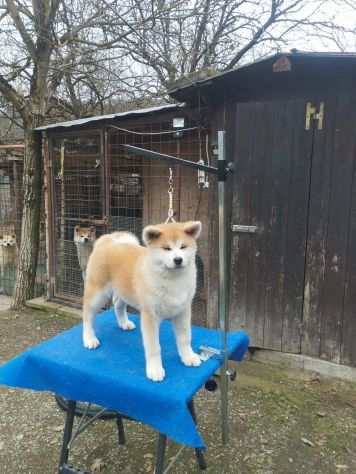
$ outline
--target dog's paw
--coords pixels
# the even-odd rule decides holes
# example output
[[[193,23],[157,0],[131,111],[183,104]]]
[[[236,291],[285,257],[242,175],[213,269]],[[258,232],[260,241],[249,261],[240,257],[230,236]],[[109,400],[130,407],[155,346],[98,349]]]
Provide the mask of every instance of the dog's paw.
[[[136,326],[132,321],[128,320],[127,321],[121,322],[120,321],[119,326],[122,330],[126,331],[129,330],[133,330],[137,327]]]
[[[193,352],[187,356],[181,357],[181,359],[184,365],[186,366],[193,367],[197,367],[201,365],[201,360],[199,355]]]
[[[96,336],[83,336],[83,343],[85,348],[90,349],[95,349],[100,345],[100,341],[98,340]]]
[[[161,366],[147,366],[146,370],[146,374],[147,378],[153,381],[158,382],[162,381],[165,377],[165,371],[163,367]]]

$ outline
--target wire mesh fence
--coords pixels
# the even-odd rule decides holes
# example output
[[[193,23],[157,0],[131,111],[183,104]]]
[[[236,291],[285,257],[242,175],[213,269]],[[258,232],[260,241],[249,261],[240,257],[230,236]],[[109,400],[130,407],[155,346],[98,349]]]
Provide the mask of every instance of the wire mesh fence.
[[[23,195],[22,189],[23,169],[23,153],[12,153],[5,150],[1,152],[0,157],[0,294],[5,294],[11,297],[14,291],[16,276],[16,269],[18,258],[18,250],[20,246],[21,238],[22,203]],[[35,285],[35,296],[40,296],[45,292],[46,284],[46,259],[45,230],[44,213],[42,212],[41,226],[40,231],[40,246]]]
[[[51,201],[53,208],[53,277],[54,281],[53,298],[79,306],[81,302],[86,264],[95,240],[102,234],[119,230],[130,231],[140,238],[145,225],[163,223],[167,218],[169,201],[168,193],[170,170],[172,175],[174,220],[178,221],[201,220],[203,224],[203,233],[199,242],[197,258],[197,291],[193,306],[193,318],[196,323],[206,324],[207,279],[209,262],[209,228],[208,195],[216,184],[213,177],[203,177],[194,170],[136,155],[128,155],[123,145],[128,144],[196,161],[206,157],[206,149],[198,129],[177,133],[172,128],[171,119],[157,123],[147,122],[140,123],[136,120],[122,128],[108,126],[103,130],[67,134],[53,137],[51,143],[53,195]]]

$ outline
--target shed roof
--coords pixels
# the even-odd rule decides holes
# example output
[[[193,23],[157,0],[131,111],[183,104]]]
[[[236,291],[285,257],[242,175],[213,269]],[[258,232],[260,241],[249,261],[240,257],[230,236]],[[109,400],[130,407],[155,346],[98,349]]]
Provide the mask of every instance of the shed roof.
[[[147,108],[132,110],[125,112],[103,115],[96,116],[90,117],[69,121],[55,123],[35,128],[36,131],[44,131],[52,129],[77,127],[90,124],[94,124],[106,121],[125,119],[127,118],[143,116],[160,112],[167,111],[173,111],[178,109],[184,107],[184,104],[165,104],[165,105]]]
[[[238,87],[239,83],[242,87],[247,84],[252,80],[260,81],[269,77],[272,79],[276,77],[278,72],[279,77],[284,73],[289,72],[295,77],[302,77],[303,75],[318,76],[323,77],[327,74],[341,74],[353,72],[356,76],[356,53],[346,52],[305,52],[293,50],[291,52],[285,53],[278,53],[248,64],[203,79],[197,80],[171,90],[169,93],[172,98],[179,101],[192,99],[198,95],[198,91],[207,88],[213,92],[225,91],[226,86],[231,86]],[[282,69],[277,71],[273,70],[273,66],[277,61],[285,58],[291,65],[290,70]]]

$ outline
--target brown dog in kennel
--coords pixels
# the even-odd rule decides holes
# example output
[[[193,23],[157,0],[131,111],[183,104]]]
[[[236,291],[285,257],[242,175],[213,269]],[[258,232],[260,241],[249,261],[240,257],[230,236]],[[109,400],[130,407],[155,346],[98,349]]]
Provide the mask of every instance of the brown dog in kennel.
[[[8,226],[5,228],[2,226],[0,233],[0,293],[4,293],[4,284],[6,276],[5,273],[5,269],[9,266],[15,267],[17,259],[17,245],[16,236],[13,228]]]
[[[79,265],[82,272],[83,280],[85,280],[85,274],[88,260],[91,253],[93,249],[94,243],[96,239],[96,230],[94,226],[86,227],[82,227],[78,225],[74,229],[74,242],[76,247]]]

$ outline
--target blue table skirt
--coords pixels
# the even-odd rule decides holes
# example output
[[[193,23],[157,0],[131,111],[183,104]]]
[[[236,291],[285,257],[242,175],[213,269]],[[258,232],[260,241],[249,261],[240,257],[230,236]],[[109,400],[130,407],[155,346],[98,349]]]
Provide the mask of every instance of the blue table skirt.
[[[186,405],[210,377],[222,364],[222,358],[216,355],[198,367],[185,367],[180,361],[176,347],[172,325],[168,320],[161,324],[160,336],[163,364],[166,371],[166,378],[160,383],[149,381],[145,375],[145,363],[138,316],[129,315],[138,327],[133,331],[123,331],[118,328],[113,310],[108,310],[97,317],[95,325],[101,344],[97,350],[86,350],[82,344],[82,325],[80,324],[28,350],[0,367],[0,384],[22,388],[53,392],[71,400],[91,402],[119,412],[151,426],[179,443],[194,447],[206,447]],[[201,345],[220,348],[222,344],[222,336],[219,331],[197,327],[193,327],[193,347],[196,352]],[[248,337],[243,331],[228,334],[229,355],[232,360],[240,361],[247,350],[249,341]]]

